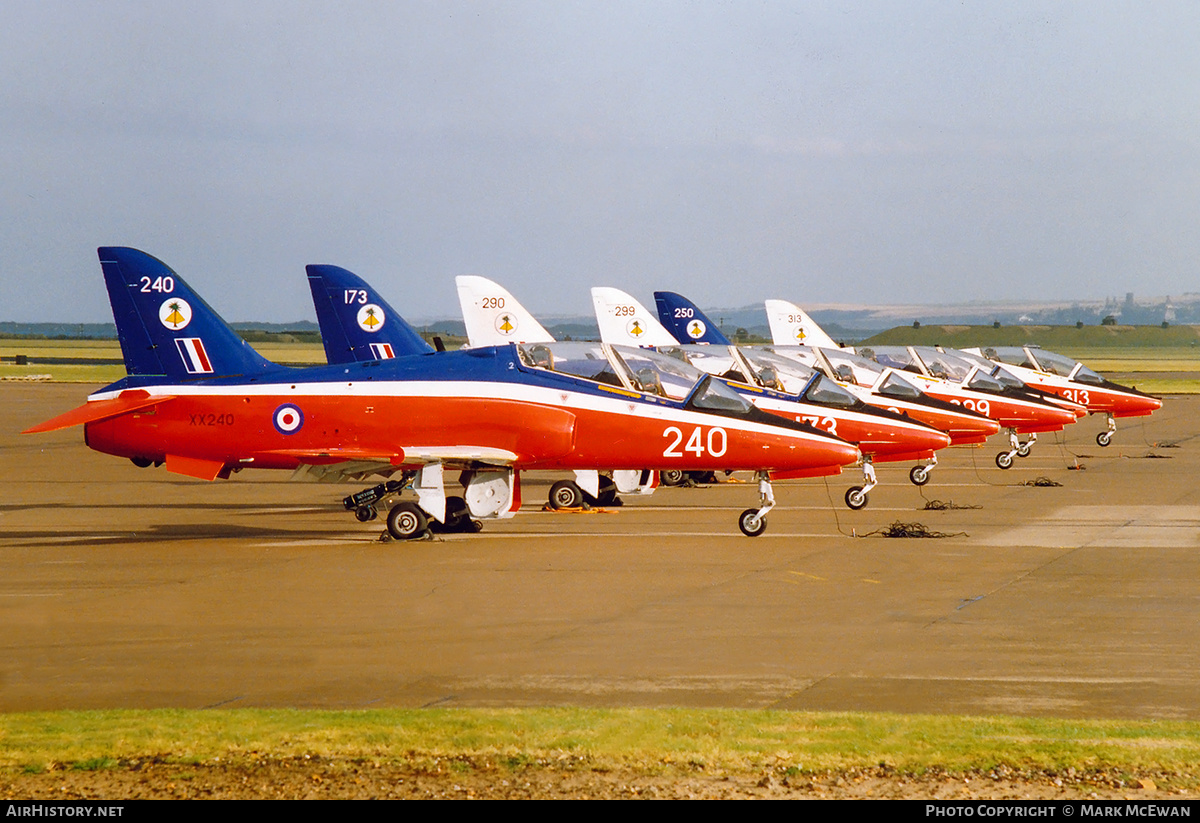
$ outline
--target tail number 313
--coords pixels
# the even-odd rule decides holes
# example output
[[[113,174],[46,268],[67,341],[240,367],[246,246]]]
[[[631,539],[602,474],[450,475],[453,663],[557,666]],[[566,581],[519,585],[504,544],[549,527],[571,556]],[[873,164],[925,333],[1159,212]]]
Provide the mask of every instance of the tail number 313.
[[[684,457],[684,452],[688,452],[699,458],[707,453],[710,457],[720,457],[725,454],[727,447],[727,436],[725,430],[719,427],[710,428],[707,433],[707,438],[703,435],[701,427],[694,427],[680,451],[680,447],[684,440],[684,433],[677,427],[671,426],[664,429],[663,436],[673,438],[663,453],[663,457]]]

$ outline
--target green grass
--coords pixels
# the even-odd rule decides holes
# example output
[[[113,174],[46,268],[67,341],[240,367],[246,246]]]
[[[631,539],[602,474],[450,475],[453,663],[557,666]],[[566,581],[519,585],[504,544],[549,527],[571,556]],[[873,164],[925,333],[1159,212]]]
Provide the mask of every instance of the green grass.
[[[1141,344],[1134,338],[1125,338],[1122,345],[1109,344],[1111,329],[1144,332],[1151,338],[1163,330],[1156,327],[1084,327],[1002,327],[1001,332],[1020,330],[1049,330],[1053,333],[1032,334],[1032,339],[1042,340],[1045,348],[1076,358],[1102,374],[1140,373],[1136,381],[1138,389],[1155,394],[1200,393],[1200,346]],[[103,358],[120,359],[121,351],[116,341],[28,340],[0,338],[0,356],[7,357],[22,353],[32,357]],[[925,345],[935,341],[954,346],[1009,344],[992,336],[997,330],[987,327],[945,326],[923,326],[919,331],[903,326],[870,339],[877,345],[890,345],[893,337],[902,343]],[[120,365],[38,364],[19,366],[5,362],[0,364],[0,378],[49,374],[53,382],[90,383],[97,387],[110,383],[125,375]],[[324,349],[316,343],[288,343],[274,341],[255,344],[255,348],[267,358],[277,362],[313,365],[325,363]],[[1064,335],[1074,341],[1070,345],[1051,342]],[[1180,326],[1172,328],[1193,331],[1198,327]],[[1186,379],[1189,372],[1195,374],[1196,380]]]
[[[905,773],[982,771],[1002,766],[1018,770],[1115,769],[1134,772],[1151,770],[1196,776],[1200,767],[1200,723],[1171,721],[1118,721],[731,710],[639,709],[467,709],[451,710],[301,711],[297,710],[143,711],[137,710],[0,714],[0,770],[31,773],[54,767],[92,770],[118,767],[121,762],[154,757],[185,765],[246,758],[311,756],[351,760],[370,759],[417,764],[450,758],[517,769],[533,765],[557,768],[631,768],[651,773],[698,769],[735,773],[771,768],[809,772],[887,766]]]
[[[1058,326],[1036,325],[1009,326],[923,325],[919,328],[904,326],[894,328],[868,338],[857,345],[942,345],[955,348],[982,346],[1015,346],[1031,344],[1075,357],[1074,351],[1091,350],[1170,348],[1179,350],[1200,349],[1200,326],[1181,325],[1164,328],[1157,326]]]

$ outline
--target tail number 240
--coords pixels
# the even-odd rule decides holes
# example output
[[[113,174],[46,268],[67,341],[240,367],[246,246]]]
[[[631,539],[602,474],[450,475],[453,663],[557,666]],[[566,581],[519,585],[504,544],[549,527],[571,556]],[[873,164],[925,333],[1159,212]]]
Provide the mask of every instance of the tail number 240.
[[[688,452],[700,458],[707,453],[710,457],[720,457],[725,454],[727,447],[727,436],[725,430],[719,427],[709,428],[706,438],[702,432],[702,427],[694,427],[680,451],[680,444],[684,442],[684,432],[676,426],[669,426],[663,431],[663,436],[673,438],[663,453],[663,457],[684,457],[683,452]]]

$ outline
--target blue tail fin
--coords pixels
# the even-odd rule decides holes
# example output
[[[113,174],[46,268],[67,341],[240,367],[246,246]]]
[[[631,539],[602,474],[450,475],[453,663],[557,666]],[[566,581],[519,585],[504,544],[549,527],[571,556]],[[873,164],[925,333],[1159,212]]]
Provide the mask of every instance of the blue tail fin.
[[[308,265],[306,269],[328,362],[334,364],[378,360],[401,356],[430,353],[434,351],[409,324],[361,278],[346,269],[330,265]]]
[[[660,321],[680,343],[707,343],[715,345],[731,345],[732,343],[708,317],[687,298],[672,292],[654,292],[655,299]]]
[[[276,367],[243,341],[185,281],[158,259],[132,248],[100,247],[98,251],[128,374],[138,376],[159,376],[175,380],[194,380],[220,376],[255,375]]]

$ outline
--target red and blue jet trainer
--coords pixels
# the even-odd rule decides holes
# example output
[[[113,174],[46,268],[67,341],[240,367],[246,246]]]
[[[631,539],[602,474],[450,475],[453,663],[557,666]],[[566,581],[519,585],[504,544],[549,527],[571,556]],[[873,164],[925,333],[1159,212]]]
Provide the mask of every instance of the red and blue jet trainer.
[[[430,519],[446,526],[474,525],[474,518],[510,517],[520,506],[519,472],[530,469],[645,469],[753,470],[760,476],[761,505],[741,512],[738,525],[746,535],[762,534],[772,505],[771,478],[835,474],[859,458],[855,446],[808,426],[766,415],[720,381],[702,378],[685,400],[675,400],[543,367],[513,345],[299,369],[272,364],[252,349],[168,266],[140,250],[102,246],[99,253],[128,375],[92,394],[83,406],[26,430],[32,434],[83,424],[86,444],[97,451],[127,458],[140,466],[163,464],[170,471],[212,481],[245,468],[283,469],[336,477],[395,476],[375,498],[363,493],[359,517],[367,520],[382,501],[411,489],[417,500],[401,499],[387,511],[388,531],[400,540],[423,535]],[[459,471],[462,493],[448,498],[443,479],[446,471]]]

